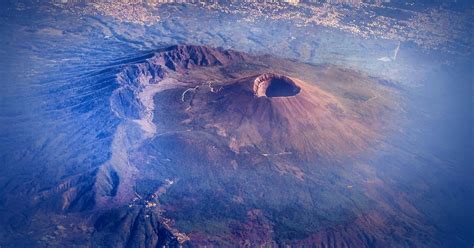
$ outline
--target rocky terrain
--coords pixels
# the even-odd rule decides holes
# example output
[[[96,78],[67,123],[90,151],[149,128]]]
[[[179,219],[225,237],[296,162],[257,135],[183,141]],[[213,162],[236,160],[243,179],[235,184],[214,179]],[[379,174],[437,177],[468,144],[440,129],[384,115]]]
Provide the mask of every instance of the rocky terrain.
[[[419,243],[418,235],[430,235],[430,230],[421,219],[421,215],[402,196],[387,192],[382,199],[378,190],[388,190],[362,163],[359,157],[384,140],[383,136],[392,111],[399,111],[400,107],[393,101],[398,89],[385,86],[373,79],[355,72],[328,66],[313,66],[266,56],[258,57],[233,51],[197,46],[178,45],[162,49],[132,61],[117,74],[118,87],[111,96],[110,105],[114,113],[121,121],[114,133],[110,158],[102,164],[73,176],[59,175],[56,187],[36,190],[30,209],[42,209],[27,218],[47,218],[54,213],[76,217],[84,228],[68,234],[101,245],[154,247],[164,245],[265,245],[302,244],[334,247],[379,244],[397,244],[402,237],[406,245]],[[382,236],[390,231],[388,224],[400,232],[388,240]],[[52,219],[59,226],[68,226],[70,219]],[[417,234],[411,238],[403,237],[408,227]],[[371,85],[370,90],[359,90],[357,84]],[[340,233],[335,227],[345,225],[346,234]],[[55,240],[57,245],[66,244],[68,239]],[[333,241],[339,234],[345,238]],[[32,223],[29,228],[36,229],[36,224]],[[395,202],[388,197],[398,198]]]
[[[10,1],[1,5],[0,74],[2,78],[0,115],[0,247],[64,247],[251,246],[385,247],[470,247],[474,235],[471,210],[473,189],[469,176],[472,172],[472,112],[470,47],[469,11],[417,5],[392,9],[391,5],[360,4],[357,8],[344,5],[237,4],[233,5],[181,4],[160,4],[155,7],[134,3],[96,1],[85,4]],[[409,27],[389,29],[395,23]],[[378,20],[367,29],[366,22],[374,19]]]

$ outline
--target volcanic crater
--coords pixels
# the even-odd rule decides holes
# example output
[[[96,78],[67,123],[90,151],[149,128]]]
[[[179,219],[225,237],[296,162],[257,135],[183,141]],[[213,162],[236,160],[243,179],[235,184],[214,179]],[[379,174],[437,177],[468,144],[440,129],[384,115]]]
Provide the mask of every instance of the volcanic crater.
[[[255,79],[253,87],[256,96],[261,97],[265,96],[266,97],[287,97],[296,95],[300,92],[301,88],[290,78],[282,75],[270,74],[267,73],[260,76]]]

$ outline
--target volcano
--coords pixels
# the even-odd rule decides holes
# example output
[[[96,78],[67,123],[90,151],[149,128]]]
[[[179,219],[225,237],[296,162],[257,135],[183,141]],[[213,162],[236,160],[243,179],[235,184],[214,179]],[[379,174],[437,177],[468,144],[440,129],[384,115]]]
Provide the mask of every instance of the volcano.
[[[232,80],[220,83],[214,82],[211,86],[203,87],[198,86],[183,96],[182,100],[186,100],[185,106],[177,107],[188,117],[184,121],[194,129],[199,126],[216,129],[223,136],[229,140],[229,145],[233,152],[239,153],[243,149],[256,149],[265,154],[292,154],[299,159],[313,160],[319,157],[326,157],[351,154],[365,148],[375,134],[364,122],[348,115],[342,103],[334,96],[322,90],[316,86],[298,79],[272,73],[265,73],[259,75]]]
[[[415,230],[420,236],[428,232],[408,201],[388,189],[362,158],[383,141],[385,130],[390,123],[390,113],[398,110],[395,100],[387,96],[396,95],[396,89],[358,72],[333,66],[316,66],[266,55],[256,56],[231,50],[189,45],[176,45],[153,51],[146,55],[131,59],[119,66],[113,78],[116,87],[110,96],[110,110],[119,121],[111,142],[109,159],[104,163],[72,175],[65,173],[50,178],[54,186],[40,187],[31,199],[29,209],[42,208],[42,212],[30,211],[32,218],[60,226],[79,225],[83,227],[69,231],[68,237],[82,237],[99,246],[127,247],[186,246],[280,246],[285,245],[335,247],[371,247],[375,242],[383,246],[397,245],[405,230]],[[53,218],[58,212],[71,218]],[[415,244],[412,239],[405,244]],[[32,229],[41,230],[33,224]]]

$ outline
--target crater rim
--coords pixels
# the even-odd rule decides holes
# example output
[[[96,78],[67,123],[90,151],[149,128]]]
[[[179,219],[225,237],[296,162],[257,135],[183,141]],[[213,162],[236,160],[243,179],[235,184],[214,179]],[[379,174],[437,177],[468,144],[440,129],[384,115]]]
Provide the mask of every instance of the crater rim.
[[[290,97],[298,95],[301,91],[301,87],[297,85],[296,81],[288,77],[283,75],[272,73],[265,73],[257,77],[256,77],[253,83],[253,90],[254,94],[258,97],[266,97],[270,98],[279,97]]]

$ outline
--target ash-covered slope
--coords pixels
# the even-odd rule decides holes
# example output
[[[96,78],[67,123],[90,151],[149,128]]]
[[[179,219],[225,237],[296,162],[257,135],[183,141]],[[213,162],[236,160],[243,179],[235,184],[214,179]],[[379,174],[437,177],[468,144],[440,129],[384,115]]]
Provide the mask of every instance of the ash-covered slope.
[[[199,46],[178,45],[158,50],[120,65],[114,80],[117,86],[110,97],[110,110],[119,121],[112,139],[109,159],[101,164],[74,174],[63,174],[53,187],[40,187],[24,199],[31,199],[29,216],[38,221],[23,228],[38,231],[38,225],[79,226],[83,228],[68,229],[68,235],[54,241],[56,245],[69,245],[80,239],[89,244],[118,247],[136,247],[214,245],[218,246],[301,245],[330,247],[363,246],[417,245],[420,241],[415,237],[402,239],[406,230],[413,230],[419,236],[428,232],[418,213],[408,201],[388,188],[362,159],[376,145],[383,141],[384,128],[390,121],[390,112],[399,110],[397,104],[387,95],[396,95],[396,90],[360,73],[330,66],[314,66],[268,56],[253,56],[243,53]],[[30,237],[45,246],[51,241],[41,241],[42,232]],[[384,238],[393,227],[398,233]]]
[[[349,155],[364,149],[375,135],[374,130],[370,130],[366,123],[376,121],[372,119],[361,120],[352,117],[336,97],[322,90],[315,85],[304,82],[298,79],[271,73],[265,73],[260,75],[239,79],[220,85],[215,83],[212,87],[201,87],[192,93],[188,93],[184,98],[191,98],[186,112],[189,116],[190,124],[214,127],[231,140],[229,145],[234,152],[238,153],[243,149],[254,147],[267,154],[287,153],[303,160],[314,160],[319,157],[342,156]]]

